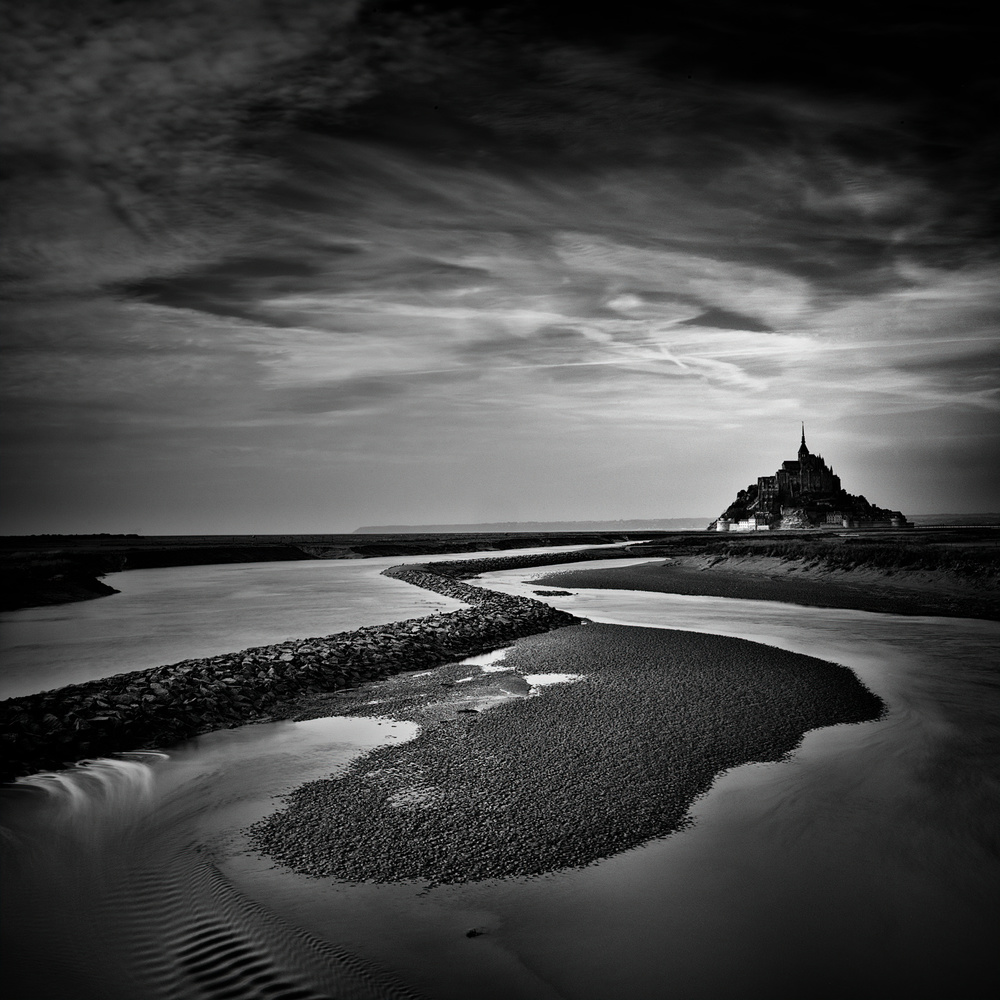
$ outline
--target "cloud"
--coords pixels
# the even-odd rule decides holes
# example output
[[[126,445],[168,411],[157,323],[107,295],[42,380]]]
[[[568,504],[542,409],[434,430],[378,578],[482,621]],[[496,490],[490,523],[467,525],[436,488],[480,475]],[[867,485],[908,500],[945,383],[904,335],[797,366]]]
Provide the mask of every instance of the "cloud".
[[[731,476],[803,417],[832,436],[828,454],[862,454],[904,424],[908,441],[939,434],[962,449],[971,414],[986,427],[997,418],[996,283],[992,244],[962,197],[983,187],[987,157],[968,147],[966,111],[951,135],[929,88],[908,88],[903,55],[888,53],[885,77],[862,65],[857,86],[831,87],[764,38],[765,61],[742,51],[772,13],[736,17],[750,34],[706,26],[717,52],[690,28],[694,14],[675,10],[676,26],[645,37],[622,12],[592,37],[578,23],[519,34],[466,14],[409,14],[323,2],[77,5],[61,21],[48,1],[20,9],[7,91],[8,290],[15,301],[1,347],[8,440],[24,476],[49,485],[124,467],[169,495],[171,483],[194,477],[236,504],[255,467],[274,470],[288,495],[347,496],[361,509],[375,485],[388,495],[465,496],[472,502],[510,502],[544,482],[555,501],[578,502],[586,481],[642,482],[652,496],[702,476],[729,496]],[[826,50],[812,57],[833,80],[852,77]],[[929,149],[958,165],[950,182]],[[827,25],[842,40],[861,28]]]
[[[773,332],[773,328],[750,317],[734,312],[718,308],[710,308],[704,312],[689,319],[681,321],[681,325],[701,326],[725,329],[743,330],[753,332]]]
[[[277,388],[266,395],[267,408],[276,412],[311,414],[332,414],[349,411],[359,413],[375,411],[389,401],[408,394],[432,391],[439,387],[458,382],[466,386],[475,374],[463,369],[450,372],[423,372],[376,376],[357,376],[305,385],[288,385]]]
[[[307,147],[317,171],[299,180],[311,187],[325,184],[325,163],[340,183],[325,207],[300,213],[271,243],[281,254],[204,266],[173,278],[131,287],[161,305],[246,318],[266,346],[256,349],[265,387],[287,387],[275,408],[330,413],[398,404],[402,378],[424,372],[521,372],[519,392],[532,399],[536,383],[612,388],[634,378],[640,395],[650,395],[650,375],[674,385],[673,403],[701,414],[770,408],[769,392],[785,407],[798,395],[842,412],[860,393],[870,408],[916,407],[945,390],[895,370],[902,346],[883,330],[872,347],[862,348],[853,331],[932,304],[942,313],[929,327],[953,320],[956,305],[989,300],[986,279],[973,279],[968,269],[946,281],[934,266],[916,266],[906,247],[875,282],[827,282],[824,270],[784,266],[796,248],[790,244],[776,260],[763,208],[754,215],[763,230],[735,256],[730,240],[715,232],[725,209],[711,195],[673,215],[687,182],[659,171],[629,174],[630,208],[624,212],[617,170],[598,176],[529,171],[513,178],[482,165],[456,167],[382,144],[311,139]],[[946,389],[960,405],[984,405],[955,385]],[[563,408],[579,416],[584,411],[571,396]],[[691,386],[682,398],[675,390],[680,380]],[[851,253],[843,252],[840,267],[850,269]],[[815,235],[799,251],[810,255]]]
[[[158,269],[168,270],[227,248],[237,232],[246,234],[246,220],[240,217],[240,194],[265,182],[271,173],[268,158],[248,146],[247,114],[267,95],[273,102],[309,53],[326,48],[327,67],[318,96],[331,108],[348,104],[366,95],[365,74],[350,54],[328,40],[351,23],[359,6],[351,0],[318,3],[300,0],[273,6],[260,0],[170,0],[157,4],[99,2],[69,7],[51,0],[4,10],[3,153],[7,167],[6,269],[33,284],[84,287]]]

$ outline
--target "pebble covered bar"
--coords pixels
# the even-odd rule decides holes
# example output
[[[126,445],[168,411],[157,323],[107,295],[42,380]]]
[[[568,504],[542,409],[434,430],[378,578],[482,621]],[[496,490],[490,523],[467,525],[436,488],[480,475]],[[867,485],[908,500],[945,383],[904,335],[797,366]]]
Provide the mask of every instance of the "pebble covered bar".
[[[557,630],[518,641],[501,662],[513,678],[573,677],[574,683],[537,684],[539,697],[518,697],[485,711],[462,709],[441,718],[440,699],[475,686],[446,667],[421,680],[426,688],[422,699],[415,680],[402,677],[366,688],[365,696],[339,712],[415,719],[424,727],[414,740],[378,749],[354,762],[345,774],[304,784],[290,795],[283,809],[250,828],[252,846],[300,873],[350,882],[420,880],[428,885],[538,875],[563,868],[584,866],[683,828],[692,801],[708,790],[718,773],[748,762],[777,760],[793,750],[811,728],[878,719],[885,706],[845,667],[736,638],[652,628],[589,624]],[[482,680],[492,687],[504,676],[491,670]]]

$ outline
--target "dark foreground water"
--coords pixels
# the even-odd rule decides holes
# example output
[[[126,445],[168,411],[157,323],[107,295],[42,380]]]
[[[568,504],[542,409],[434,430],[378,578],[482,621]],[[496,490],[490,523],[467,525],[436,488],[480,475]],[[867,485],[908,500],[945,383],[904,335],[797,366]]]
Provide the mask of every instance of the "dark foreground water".
[[[244,997],[248,998],[377,997],[409,995],[345,952],[267,913],[234,888],[213,863],[217,852],[225,853],[231,832],[272,810],[276,796],[299,782],[335,772],[361,751],[416,734],[416,725],[392,720],[339,719],[261,725],[211,734],[167,754],[147,753],[90,762],[67,771],[39,775],[4,790],[2,795],[4,884],[3,917],[5,995],[18,997],[69,998]]]
[[[584,869],[541,878],[438,887],[418,885],[350,886],[301,878],[246,852],[239,830],[270,807],[275,793],[329,770],[382,739],[406,739],[412,727],[354,719],[255,727],[209,736],[165,759],[140,758],[33,780],[30,787],[5,793],[4,913],[11,969],[25,980],[17,997],[392,996],[394,988],[370,970],[386,969],[427,995],[443,998],[718,998],[991,996],[1000,918],[1000,674],[1000,623],[957,619],[909,618],[741,601],[585,590],[553,603],[594,618],[738,635],[847,664],[891,709],[881,722],[813,731],[788,760],[729,771],[692,809],[695,827]],[[523,590],[517,574],[496,574],[496,586]]]

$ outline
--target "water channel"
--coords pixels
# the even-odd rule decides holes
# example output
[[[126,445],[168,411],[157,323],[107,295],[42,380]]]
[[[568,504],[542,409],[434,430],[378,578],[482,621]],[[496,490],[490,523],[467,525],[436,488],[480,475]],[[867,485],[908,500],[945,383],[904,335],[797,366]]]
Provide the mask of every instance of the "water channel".
[[[462,603],[380,575],[388,566],[455,559],[453,554],[230,564],[134,570],[106,575],[103,581],[122,592],[94,600],[0,613],[0,698],[13,697],[81,681],[298,638],[324,635],[461,608]],[[503,550],[502,555],[579,550],[580,545],[540,549]],[[496,556],[498,552],[465,553],[457,557]]]
[[[390,971],[426,996],[661,1000],[665,998],[903,997],[977,996],[988,987],[1000,922],[1000,724],[999,623],[967,619],[914,618],[759,602],[629,592],[578,590],[545,600],[591,619],[734,635],[847,664],[890,708],[881,721],[812,731],[787,760],[728,771],[692,809],[694,827],[583,869],[537,878],[436,887],[415,884],[354,886],[297,877],[246,851],[240,830],[296,783],[331,772],[371,746],[412,736],[413,726],[388,720],[330,720],[257,726],[213,734],[160,758],[138,757],[39,778],[5,795],[5,932],[28,997],[64,996],[70,979],[75,997],[236,996],[390,996],[394,986],[371,978],[359,962]],[[487,574],[480,583],[510,592],[531,593],[538,570]],[[348,592],[360,571],[355,562],[334,571]],[[267,583],[244,567],[248,592]]]

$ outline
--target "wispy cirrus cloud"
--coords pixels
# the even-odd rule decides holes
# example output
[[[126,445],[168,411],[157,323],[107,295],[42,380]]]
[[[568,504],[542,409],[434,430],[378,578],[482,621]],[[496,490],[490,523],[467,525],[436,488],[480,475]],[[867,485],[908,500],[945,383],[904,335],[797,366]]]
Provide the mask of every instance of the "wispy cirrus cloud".
[[[758,474],[753,448],[782,457],[789,428],[803,417],[824,430],[847,480],[893,437],[910,457],[891,472],[887,504],[920,501],[919,441],[949,439],[962,450],[974,419],[997,449],[996,273],[987,222],[965,206],[984,186],[986,156],[967,147],[975,116],[964,106],[945,124],[930,90],[907,86],[905,57],[891,51],[879,73],[862,64],[860,86],[825,52],[812,76],[761,41],[772,62],[749,65],[739,45],[712,59],[683,25],[656,34],[544,30],[521,38],[477,24],[473,14],[390,13],[355,3],[169,3],[87,7],[63,25],[46,2],[20,13],[8,109],[10,292],[3,381],[9,448],[17,457],[24,508],[101,469],[124,467],[167,497],[179,481],[211,484],[221,508],[245,505],[254,465],[276,479],[259,500],[333,496],[348,511],[340,522],[505,519],[528,489],[577,506],[559,517],[713,513],[738,479]],[[944,150],[959,164],[950,180],[929,150]],[[643,482],[644,508],[631,508],[631,482]],[[686,500],[675,483],[700,484]],[[300,501],[312,518],[321,501]]]

